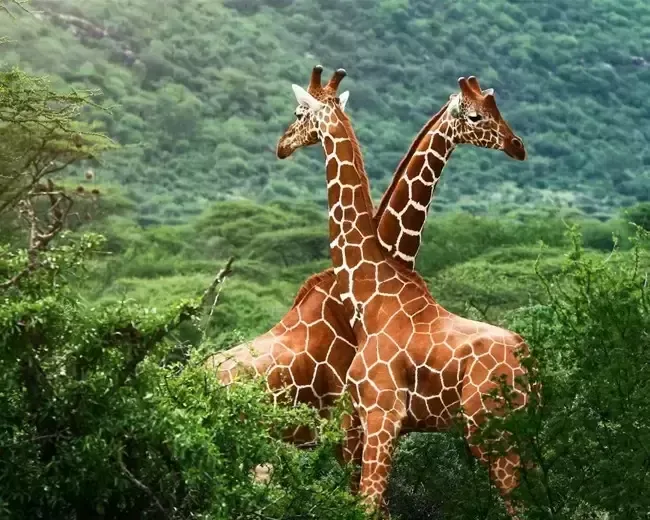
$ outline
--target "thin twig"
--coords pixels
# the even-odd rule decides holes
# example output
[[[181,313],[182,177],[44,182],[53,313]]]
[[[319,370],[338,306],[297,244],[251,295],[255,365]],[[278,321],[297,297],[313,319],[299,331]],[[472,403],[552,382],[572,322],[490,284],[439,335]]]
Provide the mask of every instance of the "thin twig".
[[[128,469],[122,460],[117,460],[120,467],[129,480],[134,484],[141,490],[151,497],[159,511],[167,518],[169,518],[169,515],[158,499],[150,488],[149,488],[134,476]]]
[[[231,267],[235,257],[230,257],[227,261],[225,265],[217,274],[215,278],[208,288],[205,291],[202,297],[201,301],[201,305],[205,305],[207,302],[209,296],[215,289],[218,285],[222,284],[225,280],[232,272]]]
[[[201,306],[203,307],[207,302],[209,296],[215,289],[218,285],[218,290],[217,290],[212,303],[209,314],[204,327],[203,328],[202,342],[205,342],[207,335],[208,326],[213,316],[214,310],[216,307],[218,300],[227,278],[232,271],[231,267],[235,257],[230,257],[224,267],[219,272],[209,287],[205,291],[201,300]]]

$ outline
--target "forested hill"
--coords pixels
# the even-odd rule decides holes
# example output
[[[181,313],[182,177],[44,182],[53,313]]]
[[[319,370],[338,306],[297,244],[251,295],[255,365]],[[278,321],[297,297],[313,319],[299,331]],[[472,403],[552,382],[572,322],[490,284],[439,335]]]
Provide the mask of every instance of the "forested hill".
[[[650,25],[650,4],[641,0],[549,0],[545,1],[469,0],[111,0],[40,0],[31,4],[38,16],[21,15],[19,24],[3,16],[0,31],[14,40],[1,54],[4,65],[15,63],[36,72],[45,72],[74,87],[102,89],[101,104],[113,106],[112,114],[92,113],[124,148],[96,169],[99,181],[118,180],[137,201],[142,222],[183,220],[216,199],[252,198],[262,202],[283,197],[324,200],[322,157],[316,149],[285,162],[275,159],[273,149],[279,135],[291,119],[294,106],[290,83],[306,84],[312,66],[345,67],[349,74],[343,85],[351,91],[349,110],[361,141],[376,195],[383,187],[421,124],[457,89],[456,77],[475,73],[485,88],[494,87],[501,111],[529,148],[529,161],[520,164],[497,152],[465,148],[455,153],[435,204],[474,210],[553,202],[576,206],[592,214],[606,214],[615,207],[650,198],[650,112]]]

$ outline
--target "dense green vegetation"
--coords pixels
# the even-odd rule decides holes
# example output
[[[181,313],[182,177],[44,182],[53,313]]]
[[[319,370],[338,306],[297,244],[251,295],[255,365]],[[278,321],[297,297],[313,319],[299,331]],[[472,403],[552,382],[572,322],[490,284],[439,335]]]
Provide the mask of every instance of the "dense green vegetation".
[[[196,365],[205,354],[264,331],[285,313],[302,279],[328,264],[324,224],[307,205],[220,203],[185,225],[139,228],[128,211],[95,220],[89,227],[106,235],[103,254],[89,256],[98,245],[97,238],[72,235],[48,253],[49,269],[30,276],[29,283],[3,295],[1,393],[11,405],[2,420],[9,429],[1,443],[15,448],[5,452],[3,484],[17,490],[39,486],[48,493],[4,495],[2,505],[10,518],[48,514],[50,518],[82,518],[96,509],[102,519],[129,513],[154,518],[163,510],[206,514],[206,518],[253,518],[262,509],[271,518],[362,518],[344,489],[345,476],[333,460],[331,447],[337,438],[335,424],[321,426],[324,442],[315,452],[301,453],[276,441],[273,433],[298,415],[311,421],[308,411],[270,409],[258,385],[243,385],[233,394],[224,392]],[[525,335],[539,359],[545,401],[541,412],[519,415],[506,425],[536,469],[528,471],[518,495],[526,506],[528,519],[642,518],[648,508],[647,459],[642,448],[650,442],[647,359],[649,318],[645,279],[650,262],[646,244],[637,241],[632,221],[647,225],[650,206],[640,205],[606,222],[548,214],[477,217],[461,212],[430,221],[419,267],[434,294],[451,310],[511,327]],[[459,435],[419,434],[401,440],[390,490],[391,508],[397,519],[502,519],[504,512],[483,468],[470,459]],[[194,298],[200,296],[229,255],[236,256],[232,274],[223,285],[212,317]],[[48,404],[51,394],[30,392],[24,350],[40,364],[57,397]],[[269,489],[252,482],[248,471],[265,459],[280,467]],[[5,252],[0,270],[5,278],[22,268],[26,255]],[[580,247],[569,223],[579,223],[586,248]],[[56,434],[56,453],[46,439]],[[614,254],[612,232],[620,238]],[[97,495],[74,490],[96,488]],[[247,229],[256,239],[236,232]]]
[[[49,74],[62,84],[102,90],[101,104],[113,107],[112,114],[89,112],[123,148],[95,169],[99,179],[117,181],[127,187],[141,222],[178,222],[202,211],[215,199],[254,198],[260,202],[289,197],[324,202],[319,152],[306,153],[287,163],[276,160],[272,152],[279,134],[292,118],[293,103],[290,82],[305,84],[311,67],[318,61],[330,68],[345,66],[350,74],[344,83],[351,91],[350,111],[366,153],[367,165],[378,195],[419,126],[456,90],[457,76],[475,74],[487,86],[494,87],[504,115],[524,139],[530,153],[527,163],[516,163],[495,152],[467,149],[456,152],[435,206],[481,211],[495,206],[501,211],[541,202],[576,207],[595,215],[607,215],[615,208],[650,199],[647,105],[650,71],[646,42],[650,34],[650,6],[641,0],[553,1],[540,4],[503,0],[431,2],[427,0],[268,0],[225,0],[152,3],[144,0],[89,0],[80,4],[72,0],[34,0],[33,8],[42,11],[37,19],[20,15],[20,24],[3,16],[0,30],[17,43],[5,48],[1,61]]]
[[[106,236],[110,255],[96,262],[98,271],[88,291],[89,297],[103,301],[118,301],[128,298],[141,302],[169,303],[191,291],[198,294],[228,257],[235,256],[235,275],[228,283],[214,317],[217,328],[230,340],[232,330],[238,330],[248,336],[266,331],[285,313],[301,283],[310,275],[330,265],[325,216],[314,206],[277,202],[261,205],[246,201],[217,203],[203,214],[181,226],[156,226],[141,230],[134,221],[136,213],[128,212],[92,223],[92,229]],[[456,312],[473,312],[496,321],[506,312],[542,298],[543,288],[538,284],[534,266],[538,261],[545,274],[558,271],[570,242],[564,234],[572,222],[581,225],[589,254],[604,256],[612,251],[615,233],[623,250],[630,246],[631,219],[642,224],[648,213],[647,205],[640,205],[604,222],[582,216],[545,211],[479,217],[460,212],[430,217],[416,268],[428,282],[432,292],[442,304]]]
[[[156,312],[136,305],[117,305],[94,309],[82,304],[69,284],[83,274],[83,262],[100,241],[91,235],[50,250],[48,267],[4,293],[0,316],[0,392],[4,405],[0,414],[0,510],[3,518],[159,518],[204,518],[219,519],[252,518],[264,512],[266,518],[333,518],[349,520],[364,518],[345,488],[345,475],[331,456],[331,442],[341,437],[339,430],[318,422],[308,410],[275,408],[259,384],[243,384],[229,392],[201,369],[199,358],[178,364],[177,344],[167,338],[199,315],[197,302],[187,301]],[[303,454],[279,441],[274,433],[298,420],[324,429],[324,443],[315,451]],[[269,485],[253,483],[250,472],[256,464],[272,462],[276,469]],[[5,275],[21,272],[21,257],[4,253],[0,270]]]
[[[200,365],[205,355],[266,331],[286,312],[300,284],[310,275],[330,265],[320,152],[304,153],[289,162],[276,162],[271,147],[291,114],[290,82],[304,83],[313,61],[348,67],[351,108],[378,194],[420,123],[444,101],[458,75],[472,73],[497,90],[502,110],[531,150],[531,161],[515,164],[496,153],[466,149],[455,154],[448,177],[462,180],[445,184],[428,223],[417,266],[436,298],[451,311],[522,332],[538,361],[536,376],[543,388],[543,406],[491,420],[483,434],[494,441],[505,429],[528,463],[517,495],[527,520],[642,520],[650,510],[650,373],[648,366],[650,315],[647,286],[650,211],[645,122],[648,68],[643,55],[650,9],[640,2],[453,2],[437,6],[421,0],[307,2],[299,0],[149,3],[139,0],[38,1],[39,16],[0,17],[0,31],[16,42],[4,48],[0,73],[0,477],[0,519],[305,519],[362,520],[367,517],[347,490],[348,469],[337,465],[332,449],[342,436],[336,416],[325,422],[308,409],[274,408],[256,380],[225,390]],[[469,456],[459,434],[414,434],[400,441],[390,485],[390,509],[397,520],[502,520],[506,514],[482,467]],[[300,451],[277,440],[279,431],[296,421],[314,426],[321,442],[313,451]],[[267,483],[253,481],[253,468],[267,461],[275,467]],[[215,275],[233,256],[232,273],[214,286]],[[53,85],[7,64],[51,74]],[[95,86],[104,92],[99,99],[86,90]]]

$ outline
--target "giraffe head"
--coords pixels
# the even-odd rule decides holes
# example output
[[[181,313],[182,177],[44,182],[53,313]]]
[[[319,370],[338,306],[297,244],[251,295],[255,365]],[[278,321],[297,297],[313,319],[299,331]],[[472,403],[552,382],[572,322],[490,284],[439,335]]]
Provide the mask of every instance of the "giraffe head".
[[[472,76],[467,78],[462,77],[457,80],[461,91],[451,95],[448,103],[447,112],[453,131],[453,140],[459,144],[464,143],[482,147],[502,150],[509,156],[518,160],[526,160],[526,151],[522,140],[512,130],[500,113],[495,100],[493,89],[482,90],[476,77]]]
[[[328,123],[328,117],[332,110],[337,104],[344,111],[349,94],[348,90],[338,97],[337,90],[340,82],[346,75],[345,69],[337,69],[330,80],[324,87],[321,83],[322,66],[318,65],[313,68],[310,83],[307,91],[297,85],[292,85],[295,96],[298,102],[298,106],[295,111],[296,120],[291,123],[280,139],[277,146],[277,155],[281,160],[290,156],[296,149],[318,143],[318,129],[321,122]]]

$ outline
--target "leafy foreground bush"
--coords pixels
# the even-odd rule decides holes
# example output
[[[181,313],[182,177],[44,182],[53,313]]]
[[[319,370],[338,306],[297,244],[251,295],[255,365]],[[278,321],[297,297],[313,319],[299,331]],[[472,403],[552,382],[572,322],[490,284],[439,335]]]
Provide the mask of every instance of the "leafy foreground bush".
[[[531,342],[541,366],[540,378],[544,388],[543,407],[512,428],[516,439],[527,458],[539,468],[532,477],[525,474],[522,495],[529,504],[530,518],[590,518],[625,519],[648,518],[650,507],[650,299],[648,288],[647,233],[639,229],[631,254],[624,257],[615,252],[605,260],[597,260],[584,255],[579,235],[573,234],[574,249],[568,254],[564,272],[550,278],[542,278],[549,297],[549,304],[524,310],[512,320]]]
[[[162,310],[140,308],[127,303],[103,308],[88,308],[69,285],[80,275],[89,255],[102,240],[88,235],[79,241],[43,253],[37,271],[27,273],[0,290],[0,518],[22,519],[206,518],[215,519],[364,519],[354,499],[346,492],[347,476],[330,455],[336,427],[329,423],[319,423],[304,410],[274,409],[260,386],[252,381],[227,391],[193,361],[183,367],[170,361],[177,357],[178,347],[171,339],[176,328],[197,322],[198,305],[190,301]],[[279,430],[298,421],[306,422],[324,430],[322,446],[312,452],[301,452],[275,439]],[[21,273],[27,261],[26,254],[0,250],[0,282]],[[254,483],[251,470],[259,463],[272,463],[275,469],[268,484]]]
[[[482,433],[499,450],[499,436],[505,431],[528,464],[522,473],[522,484],[515,494],[524,508],[523,519],[620,520],[647,519],[650,510],[650,302],[648,287],[647,233],[640,230],[630,253],[615,252],[604,260],[587,254],[583,249],[580,236],[572,230],[573,248],[567,255],[561,272],[539,276],[548,296],[548,303],[521,309],[510,315],[509,326],[527,339],[537,360],[534,376],[542,386],[542,405],[509,415],[507,420],[491,417]],[[495,493],[487,484],[487,474],[464,451],[462,440],[448,436],[424,434],[402,441],[391,480],[391,507],[401,519],[500,519],[503,513]],[[499,393],[508,409],[508,388]]]
[[[466,448],[462,435],[447,433],[412,433],[400,441],[390,482],[389,495],[390,508],[394,520],[472,520],[480,519],[501,520],[509,520],[496,491],[491,485],[487,472]]]

